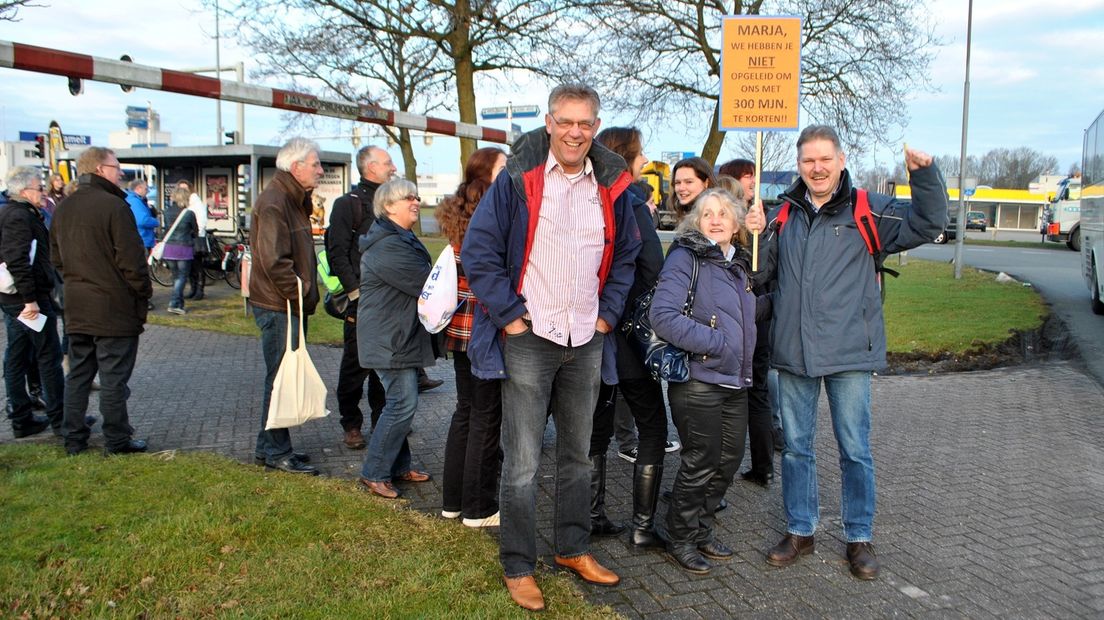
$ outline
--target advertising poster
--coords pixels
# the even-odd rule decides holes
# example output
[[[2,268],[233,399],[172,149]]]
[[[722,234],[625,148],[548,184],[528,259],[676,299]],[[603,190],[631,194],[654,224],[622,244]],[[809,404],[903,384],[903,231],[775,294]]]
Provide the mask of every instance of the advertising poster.
[[[204,172],[204,192],[202,196],[207,208],[208,221],[229,220],[231,210],[229,189],[230,185],[230,170],[221,168],[206,168]]]

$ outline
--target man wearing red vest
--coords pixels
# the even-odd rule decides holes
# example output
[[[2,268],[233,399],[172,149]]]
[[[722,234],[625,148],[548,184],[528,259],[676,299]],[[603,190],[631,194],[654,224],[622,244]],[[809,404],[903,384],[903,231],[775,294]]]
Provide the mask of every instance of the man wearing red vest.
[[[749,230],[766,230],[760,282],[772,277],[778,282],[773,304],[772,365],[778,369],[785,448],[782,459],[782,488],[787,521],[787,534],[767,555],[768,564],[787,567],[814,550],[814,534],[820,518],[814,445],[818,399],[822,383],[828,397],[833,427],[839,448],[842,484],[841,511],[851,574],[860,579],[875,579],[880,567],[872,544],[875,507],[875,479],[869,440],[871,413],[871,373],[886,367],[886,339],[877,266],[879,258],[928,243],[944,230],[948,217],[945,181],[929,154],[909,149],[905,161],[911,175],[912,205],[882,194],[865,193],[871,217],[855,217],[860,191],[853,187],[839,137],[832,127],[814,125],[804,129],[797,140],[799,179],[780,198],[788,204],[784,228],[779,226],[777,211],[768,227],[761,210],[753,210],[746,219]],[[879,240],[881,253],[871,249],[866,239]],[[864,223],[872,221],[876,230],[860,231]]]

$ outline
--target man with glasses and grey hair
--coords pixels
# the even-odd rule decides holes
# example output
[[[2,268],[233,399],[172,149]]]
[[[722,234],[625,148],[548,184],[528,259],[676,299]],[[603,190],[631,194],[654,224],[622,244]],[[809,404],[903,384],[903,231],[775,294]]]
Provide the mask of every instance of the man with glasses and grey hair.
[[[317,143],[304,138],[293,138],[282,147],[276,158],[277,172],[254,204],[251,234],[252,266],[250,285],[250,299],[256,324],[260,330],[260,341],[266,369],[259,430],[255,452],[255,463],[269,468],[297,474],[319,475],[317,469],[310,465],[308,455],[294,452],[288,428],[265,430],[274,379],[285,352],[288,325],[287,306],[289,300],[293,319],[302,322],[306,332],[307,317],[314,312],[320,298],[316,280],[316,261],[310,216],[312,209],[312,192],[319,184],[324,174]],[[298,346],[298,324],[293,324],[291,335],[294,347]],[[302,280],[302,316],[299,316],[299,287],[297,280]]]
[[[483,379],[502,379],[503,418],[501,439],[504,456],[500,496],[500,556],[507,588],[516,604],[528,610],[544,609],[543,596],[533,577],[536,567],[536,479],[549,411],[556,424],[555,563],[593,584],[607,586],[619,584],[619,577],[599,564],[589,552],[591,491],[589,445],[600,381],[617,384],[614,339],[605,337],[619,321],[634,274],[634,261],[641,243],[627,188],[633,180],[624,160],[592,139],[599,128],[599,95],[587,85],[571,84],[556,87],[550,94],[544,128],[524,134],[514,145],[504,173],[499,175],[474,213],[460,254],[472,291],[486,309],[475,314],[468,351],[473,374]]]
[[[8,413],[16,439],[36,434],[51,425],[60,436],[63,417],[63,379],[60,345],[57,333],[57,309],[52,300],[55,277],[49,258],[49,234],[40,210],[44,203],[44,189],[39,168],[17,167],[9,171],[6,180],[10,201],[0,209],[0,259],[12,281],[0,285],[0,307],[4,312],[7,340],[4,362],[4,375],[8,404]],[[26,388],[26,379],[32,367],[37,369],[46,406],[46,418],[33,415],[34,403]],[[36,328],[31,326],[37,321],[43,322]]]
[[[99,398],[106,454],[121,454],[147,451],[146,441],[132,439],[134,430],[129,423],[127,401],[130,392],[127,384],[132,373],[152,291],[146,260],[146,252],[124,192],[117,184],[120,178],[120,163],[112,150],[90,146],[77,160],[79,188],[57,206],[50,232],[51,259],[62,277],[66,309],[65,329],[68,336],[70,369],[65,386],[63,431],[67,453],[74,456],[87,449],[90,432],[85,415],[92,383],[98,370],[101,390]]]

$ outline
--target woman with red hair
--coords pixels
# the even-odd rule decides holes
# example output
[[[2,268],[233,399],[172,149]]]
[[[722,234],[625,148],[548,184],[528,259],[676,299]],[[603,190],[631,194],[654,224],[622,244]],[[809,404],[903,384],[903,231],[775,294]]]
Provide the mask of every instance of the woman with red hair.
[[[463,524],[472,527],[493,527],[499,525],[498,504],[498,486],[502,457],[499,440],[502,412],[499,380],[483,380],[472,375],[470,361],[466,354],[476,302],[470,290],[460,259],[460,249],[472,215],[499,172],[505,167],[506,155],[501,149],[489,147],[476,150],[469,159],[465,168],[464,177],[455,194],[444,199],[435,212],[441,230],[455,251],[458,276],[458,295],[461,305],[444,331],[444,346],[453,355],[457,392],[457,405],[451,421],[446,441],[442,489],[443,499],[442,516],[446,518],[462,517]]]

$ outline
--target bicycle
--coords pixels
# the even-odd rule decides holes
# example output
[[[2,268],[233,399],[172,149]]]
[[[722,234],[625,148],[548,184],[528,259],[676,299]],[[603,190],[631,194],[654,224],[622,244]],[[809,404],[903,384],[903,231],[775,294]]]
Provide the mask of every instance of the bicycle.
[[[171,268],[164,259],[155,259],[151,252],[147,259],[148,269],[151,279],[158,284],[165,287],[171,286],[173,280]]]

